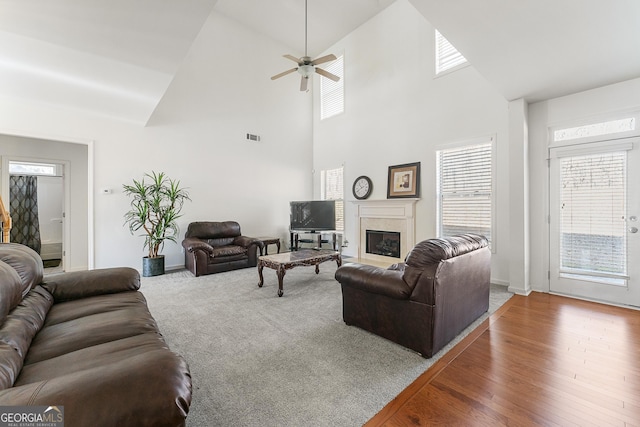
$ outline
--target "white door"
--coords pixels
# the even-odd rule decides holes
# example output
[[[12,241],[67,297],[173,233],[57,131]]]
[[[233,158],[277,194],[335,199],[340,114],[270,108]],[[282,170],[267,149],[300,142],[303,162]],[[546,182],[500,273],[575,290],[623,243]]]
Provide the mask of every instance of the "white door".
[[[38,176],[38,210],[41,244],[41,256],[46,266],[62,266],[63,261],[64,213],[64,187],[63,176]]]
[[[640,234],[638,230],[640,224],[640,138],[623,139],[551,149],[550,174],[550,292],[611,303],[640,307]]]

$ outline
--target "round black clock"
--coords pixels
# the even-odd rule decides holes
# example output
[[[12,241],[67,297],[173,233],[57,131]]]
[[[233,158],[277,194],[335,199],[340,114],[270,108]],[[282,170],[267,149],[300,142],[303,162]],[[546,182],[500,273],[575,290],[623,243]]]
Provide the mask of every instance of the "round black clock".
[[[371,194],[373,187],[372,182],[370,178],[366,176],[359,176],[354,182],[352,190],[355,198],[360,200],[368,198]]]

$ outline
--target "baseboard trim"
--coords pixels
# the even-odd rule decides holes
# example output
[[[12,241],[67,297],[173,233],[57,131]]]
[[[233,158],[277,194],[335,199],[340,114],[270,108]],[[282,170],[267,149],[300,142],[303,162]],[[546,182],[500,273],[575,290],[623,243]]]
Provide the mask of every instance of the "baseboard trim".
[[[493,277],[490,281],[490,283],[497,285],[508,287],[509,287],[510,283],[507,281],[499,279],[493,279]]]

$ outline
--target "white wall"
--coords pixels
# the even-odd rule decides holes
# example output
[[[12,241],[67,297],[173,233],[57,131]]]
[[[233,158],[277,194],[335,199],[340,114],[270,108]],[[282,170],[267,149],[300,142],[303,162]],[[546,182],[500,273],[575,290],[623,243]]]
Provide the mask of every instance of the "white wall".
[[[547,275],[549,268],[549,231],[546,219],[549,212],[548,170],[547,165],[549,139],[548,134],[549,127],[570,123],[574,121],[595,118],[619,112],[634,111],[640,110],[640,78],[558,98],[532,104],[529,107],[529,148],[530,168],[531,243],[530,247],[531,261],[531,286],[533,290],[548,292],[549,286]],[[638,183],[632,183],[631,191],[638,191]]]
[[[189,189],[192,201],[187,203],[179,223],[181,234],[177,244],[168,242],[164,250],[167,268],[185,265],[180,243],[189,222],[196,220],[238,220],[245,235],[274,235],[287,238],[290,200],[310,198],[312,193],[311,95],[297,91],[297,84],[284,78],[274,82],[268,78],[290,65],[281,57],[288,49],[213,11],[146,128],[105,118],[85,116],[80,112],[58,110],[45,105],[25,105],[13,100],[0,99],[0,133],[45,137],[55,135],[52,139],[93,141],[93,188],[95,192],[95,267],[128,266],[141,269],[143,237],[132,236],[123,225],[123,217],[130,203],[122,192],[122,185],[151,171],[163,171]],[[244,141],[246,132],[258,133],[262,139],[260,143]],[[101,189],[112,189],[112,194],[102,194]]]
[[[147,128],[43,105],[26,104],[14,99],[0,99],[0,133],[89,144],[90,163],[89,185],[96,194],[94,204],[95,268],[123,265],[141,268],[142,238],[130,235],[122,223],[129,201],[121,192],[122,185],[152,170],[166,172],[189,188],[193,201],[187,204],[179,224],[183,235],[188,223],[194,220],[239,220],[246,235],[268,234],[288,238],[288,201],[319,196],[319,171],[344,164],[347,195],[346,235],[351,244],[344,253],[355,255],[354,224],[351,185],[358,175],[370,175],[374,184],[373,199],[386,199],[387,166],[418,161],[422,163],[421,198],[417,205],[417,239],[431,238],[436,234],[435,151],[445,145],[489,135],[497,135],[497,163],[496,250],[492,263],[492,281],[510,284],[510,192],[519,191],[510,187],[509,104],[471,66],[434,79],[433,27],[405,0],[399,0],[327,51],[345,55],[345,114],[320,122],[318,104],[312,113],[311,94],[320,90],[317,77],[311,93],[299,93],[296,75],[273,82],[268,78],[290,65],[280,56],[290,50],[213,11]],[[529,105],[529,203],[530,231],[530,279],[533,290],[547,290],[548,242],[545,221],[547,213],[546,128],[556,123],[604,113],[640,107],[640,79]],[[180,244],[168,243],[164,250],[169,268],[184,264]],[[244,141],[247,131],[262,136],[260,143]],[[42,152],[59,153],[54,142],[48,142]],[[101,189],[113,189],[113,194],[101,195]],[[5,145],[0,145],[0,156],[8,153]],[[83,215],[73,215],[82,222]]]
[[[386,199],[388,166],[421,161],[421,199],[416,206],[416,237],[418,242],[436,235],[435,152],[445,145],[492,135],[497,135],[497,183],[495,249],[492,264],[492,281],[507,284],[509,279],[509,232],[508,103],[470,66],[434,79],[434,27],[406,0],[399,0],[326,51],[338,55],[343,53],[345,60],[345,113],[323,121],[319,120],[319,104],[316,96],[314,120],[314,168],[317,179],[321,170],[344,164],[346,211],[345,235],[351,244],[343,251],[348,255],[356,255],[354,206],[348,201],[354,200],[351,187],[356,176],[367,175],[372,179],[374,187],[371,199]],[[313,91],[319,92],[319,85],[316,78]],[[319,197],[319,183],[314,194]]]
[[[62,163],[68,162],[69,167],[66,178],[69,182],[69,199],[70,205],[67,213],[70,227],[70,241],[66,250],[66,261],[65,270],[69,271],[86,269],[88,265],[88,218],[87,214],[88,204],[88,193],[87,178],[88,170],[87,145],[5,135],[0,134],[0,156],[6,156],[13,159],[50,161]],[[9,183],[2,183],[3,191],[8,196]]]

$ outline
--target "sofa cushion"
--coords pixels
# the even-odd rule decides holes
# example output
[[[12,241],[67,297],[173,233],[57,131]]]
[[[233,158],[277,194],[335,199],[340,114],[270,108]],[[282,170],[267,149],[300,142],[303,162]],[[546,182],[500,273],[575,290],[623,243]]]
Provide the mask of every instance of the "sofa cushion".
[[[34,337],[42,327],[46,316],[53,302],[53,298],[45,290],[38,286],[33,289],[14,309],[6,318],[0,329],[0,389],[5,389],[12,386],[21,370],[25,356]]]
[[[34,339],[25,359],[25,364],[34,363],[55,357],[84,348],[120,339],[145,333],[152,333],[157,331],[157,326],[155,321],[148,311],[144,297],[140,292],[125,292],[118,294],[97,296],[55,304],[49,312],[44,326]]]
[[[0,390],[11,388],[16,380],[20,372],[23,365],[23,359],[15,349],[9,344],[0,342]]]
[[[10,266],[4,262],[0,262],[0,325],[3,324],[7,316],[20,302],[23,296],[23,289],[22,282],[16,271]]]
[[[167,348],[166,344],[161,336],[156,332],[135,335],[83,348],[54,357],[36,362],[25,364],[15,385],[17,386],[49,379],[53,376],[57,377],[71,374],[81,371],[102,367],[120,360],[127,360],[134,356],[158,349]]]
[[[183,358],[165,348],[156,348],[148,351],[113,360],[106,364],[59,375],[54,372],[46,379],[18,385],[9,389],[0,391],[0,404],[4,406],[13,405],[50,405],[52,401],[64,405],[65,415],[69,421],[69,425],[86,426],[173,426],[184,425],[191,400],[191,381],[188,367]]]
[[[211,246],[215,248],[215,247],[219,247],[223,246],[232,245],[235,239],[235,237],[225,237],[223,238],[207,239],[206,242]]]
[[[22,295],[25,296],[31,288],[41,283],[44,275],[43,262],[37,252],[26,246],[15,243],[0,243],[0,260],[11,266],[16,271],[20,278],[23,286]]]
[[[32,341],[35,336],[41,329],[53,303],[53,298],[45,290],[38,286],[32,290],[8,316],[3,324],[0,328],[0,342],[6,343],[12,346],[17,353],[23,358],[25,357]]]
[[[246,248],[239,246],[231,245],[226,246],[213,247],[213,257],[226,257],[235,256],[239,255],[246,256],[247,252]]]
[[[214,221],[202,221],[200,222],[193,222],[189,224],[185,237],[196,237],[205,240],[209,239],[228,238],[233,238],[241,235],[240,225],[234,221],[212,222]]]
[[[140,281],[139,274],[136,269],[125,267],[113,268],[99,269],[87,271],[81,271],[49,276],[42,285],[46,290],[52,294],[56,302],[60,302],[105,294],[119,293],[121,292],[138,290],[140,286]]]

